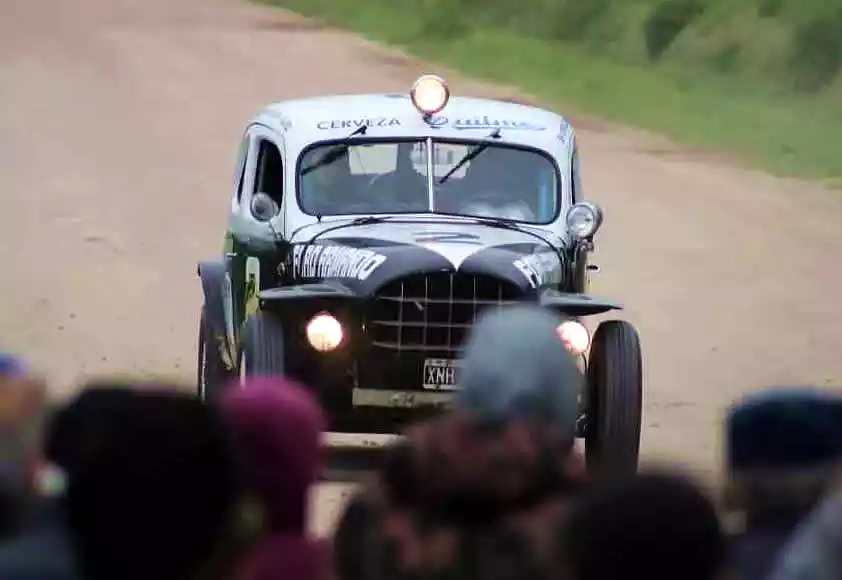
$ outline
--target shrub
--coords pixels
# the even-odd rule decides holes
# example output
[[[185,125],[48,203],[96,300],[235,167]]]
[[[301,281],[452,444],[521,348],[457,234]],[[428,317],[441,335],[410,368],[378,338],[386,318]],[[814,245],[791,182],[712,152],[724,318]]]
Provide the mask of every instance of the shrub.
[[[417,14],[420,14],[421,20],[420,32],[426,37],[447,40],[452,40],[469,33],[468,16],[471,0],[423,0]]]
[[[644,36],[649,59],[653,61],[659,59],[683,30],[704,12],[704,0],[660,0],[644,22]]]
[[[725,74],[733,73],[736,69],[738,60],[741,53],[741,46],[737,43],[732,41],[719,48],[713,56],[711,63],[713,67],[717,72]]]
[[[758,7],[758,15],[762,18],[773,18],[777,16],[781,13],[783,6],[783,0],[760,0]]]
[[[830,84],[842,67],[842,7],[838,7],[829,15],[819,15],[812,18],[795,30],[790,64],[796,89],[807,92],[819,90]]]
[[[579,40],[585,37],[593,26],[605,15],[609,8],[610,0],[564,0],[562,9],[557,12],[555,23],[556,38],[560,40]]]

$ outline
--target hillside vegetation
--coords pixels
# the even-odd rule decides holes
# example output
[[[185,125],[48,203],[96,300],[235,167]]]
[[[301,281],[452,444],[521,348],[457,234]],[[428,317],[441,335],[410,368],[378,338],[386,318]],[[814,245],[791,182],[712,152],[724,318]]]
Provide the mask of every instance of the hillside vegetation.
[[[514,83],[535,94],[576,109],[652,129],[692,143],[727,148],[778,173],[833,178],[842,176],[842,0],[413,0],[269,0],[294,11],[357,30],[373,38],[402,46],[423,57],[436,59],[482,77]]]
[[[520,0],[431,0],[423,3],[416,33],[455,36],[468,34],[477,26],[501,29],[531,38],[572,43],[590,52],[607,56],[622,62],[648,65],[667,64],[764,83],[785,90],[812,92],[826,89],[839,80],[842,63],[842,0]]]

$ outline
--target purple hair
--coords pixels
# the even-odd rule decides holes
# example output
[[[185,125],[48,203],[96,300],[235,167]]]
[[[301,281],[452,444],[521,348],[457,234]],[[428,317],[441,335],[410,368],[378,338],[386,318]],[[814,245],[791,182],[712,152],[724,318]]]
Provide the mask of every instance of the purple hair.
[[[277,378],[255,378],[241,388],[231,388],[222,402],[223,412],[232,431],[237,450],[242,459],[245,483],[262,506],[266,528],[266,536],[260,540],[246,560],[238,577],[244,580],[268,580],[275,577],[293,580],[316,580],[323,560],[318,544],[307,535],[307,509],[310,486],[317,480],[322,464],[321,435],[325,425],[323,412],[315,399],[306,388],[293,382]]]

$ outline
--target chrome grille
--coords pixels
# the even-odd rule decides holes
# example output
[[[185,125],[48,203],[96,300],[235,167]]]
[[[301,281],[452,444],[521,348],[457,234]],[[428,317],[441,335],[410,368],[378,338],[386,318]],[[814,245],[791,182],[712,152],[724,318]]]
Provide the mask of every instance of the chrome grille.
[[[467,332],[478,316],[484,309],[515,302],[522,298],[522,293],[514,284],[489,276],[449,273],[435,273],[409,276],[388,284],[377,293],[370,315],[368,331],[372,346],[395,351],[413,351],[439,355],[444,357],[458,354]]]

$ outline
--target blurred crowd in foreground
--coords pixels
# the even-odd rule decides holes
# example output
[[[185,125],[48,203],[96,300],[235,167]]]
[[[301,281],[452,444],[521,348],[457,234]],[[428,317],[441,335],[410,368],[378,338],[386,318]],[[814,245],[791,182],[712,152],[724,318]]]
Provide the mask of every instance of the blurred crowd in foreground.
[[[452,411],[409,429],[404,437],[384,450],[379,468],[353,492],[330,538],[314,538],[308,530],[308,498],[324,467],[324,413],[306,388],[281,377],[254,378],[243,388],[230,388],[218,405],[205,405],[179,385],[122,381],[83,384],[75,398],[52,409],[46,385],[15,357],[0,355],[0,580],[545,580],[674,579],[795,580],[842,579],[842,399],[815,389],[770,389],[736,402],[724,421],[726,475],[723,493],[715,495],[680,472],[644,469],[635,477],[607,480],[591,477],[574,444],[579,370],[554,331],[558,321],[548,312],[517,306],[484,317],[476,327],[465,352],[462,386]],[[532,331],[483,344],[491,328],[521,326],[527,320]],[[505,341],[533,341],[534,360],[513,359]],[[545,369],[525,376],[486,372],[491,359],[500,367]]]

